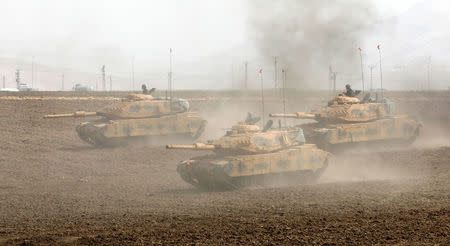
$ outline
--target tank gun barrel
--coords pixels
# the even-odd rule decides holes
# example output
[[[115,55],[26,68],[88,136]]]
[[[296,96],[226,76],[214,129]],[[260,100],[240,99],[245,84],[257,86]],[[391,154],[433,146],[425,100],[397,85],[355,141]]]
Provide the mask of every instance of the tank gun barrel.
[[[72,117],[76,118],[78,117],[95,116],[97,115],[97,112],[93,112],[79,111],[74,112],[76,113],[58,114],[45,115],[44,118],[57,118]]]
[[[292,118],[309,119],[316,119],[316,117],[314,114],[310,114],[302,112],[298,112],[296,113],[285,113],[287,114],[281,113],[275,113],[269,114],[270,117],[285,118]]]
[[[199,143],[194,143],[196,144],[188,145],[180,145],[176,144],[166,145],[166,148],[169,149],[185,149],[202,150],[212,150],[216,148],[214,145],[211,145]]]

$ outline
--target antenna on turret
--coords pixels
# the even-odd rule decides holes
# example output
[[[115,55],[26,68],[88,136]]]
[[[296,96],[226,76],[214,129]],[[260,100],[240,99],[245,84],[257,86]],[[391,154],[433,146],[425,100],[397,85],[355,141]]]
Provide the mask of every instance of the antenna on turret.
[[[379,62],[380,72],[380,76],[381,92],[381,97],[383,100],[383,87],[382,72],[382,61],[381,57],[382,59],[380,45],[379,43],[377,46],[377,48],[379,52]]]
[[[283,113],[286,114],[286,69],[284,68],[282,68],[282,91],[283,109]],[[287,125],[286,121],[286,117],[283,117],[284,121],[284,127],[286,130]]]

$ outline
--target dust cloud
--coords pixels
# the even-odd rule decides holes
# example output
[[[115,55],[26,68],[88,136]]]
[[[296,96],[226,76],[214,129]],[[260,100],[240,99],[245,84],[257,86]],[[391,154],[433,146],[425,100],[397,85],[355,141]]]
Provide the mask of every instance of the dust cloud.
[[[288,68],[289,87],[302,88],[311,88],[315,87],[328,88],[326,84],[317,84],[318,81],[327,81],[329,65],[332,65],[334,70],[338,70],[345,73],[359,68],[359,55],[356,51],[363,41],[364,34],[369,30],[369,23],[373,23],[377,16],[371,3],[367,1],[329,1],[325,0],[311,1],[269,1],[249,1],[249,18],[248,22],[251,38],[254,42],[262,57],[272,58],[272,56],[279,56],[280,65]]]

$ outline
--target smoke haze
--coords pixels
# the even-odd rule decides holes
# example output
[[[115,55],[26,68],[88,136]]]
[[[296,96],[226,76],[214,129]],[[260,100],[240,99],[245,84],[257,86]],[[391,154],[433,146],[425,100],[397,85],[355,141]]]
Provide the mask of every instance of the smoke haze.
[[[300,88],[305,87],[312,88],[317,86],[317,79],[328,75],[328,64],[333,64],[333,69],[346,73],[350,72],[359,66],[359,60],[354,50],[363,42],[363,38],[367,31],[369,24],[373,23],[377,16],[371,3],[366,1],[331,1],[327,0],[309,1],[300,1],[290,0],[288,1],[256,1],[252,2],[249,24],[251,28],[251,33],[256,46],[264,57],[280,56],[281,65],[289,68],[289,76],[290,86]]]

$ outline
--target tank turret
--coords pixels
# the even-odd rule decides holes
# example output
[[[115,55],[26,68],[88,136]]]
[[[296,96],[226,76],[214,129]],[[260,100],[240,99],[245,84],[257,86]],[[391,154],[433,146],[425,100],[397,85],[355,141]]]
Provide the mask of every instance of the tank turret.
[[[151,95],[137,94],[132,94],[118,102],[111,104],[96,112],[92,112],[78,111],[74,113],[64,114],[55,114],[45,115],[44,118],[80,117],[93,116],[102,116],[108,119],[133,119],[154,117],[158,117],[166,115],[187,112],[189,109],[189,104],[186,100],[177,98],[173,99],[159,98],[155,98]]]
[[[366,101],[362,102],[356,97],[338,96],[328,103],[328,106],[308,113],[301,112],[285,114],[277,113],[270,114],[271,117],[279,117],[305,119],[312,119],[322,123],[340,123],[363,122],[367,122],[379,119],[393,113],[393,103],[385,101],[381,102]]]
[[[78,111],[74,113],[64,114],[55,114],[45,115],[44,118],[49,119],[72,117],[100,116],[104,118],[98,123],[85,122],[76,127],[76,131],[81,139],[91,144],[98,145],[107,145],[113,143],[121,143],[128,142],[122,140],[140,137],[155,137],[162,136],[179,135],[195,139],[199,137],[204,130],[206,123],[196,112],[189,112],[189,104],[187,100],[176,98],[154,97],[149,94],[132,94],[119,101],[107,106],[96,112],[92,112]],[[154,89],[146,92],[151,93]]]

